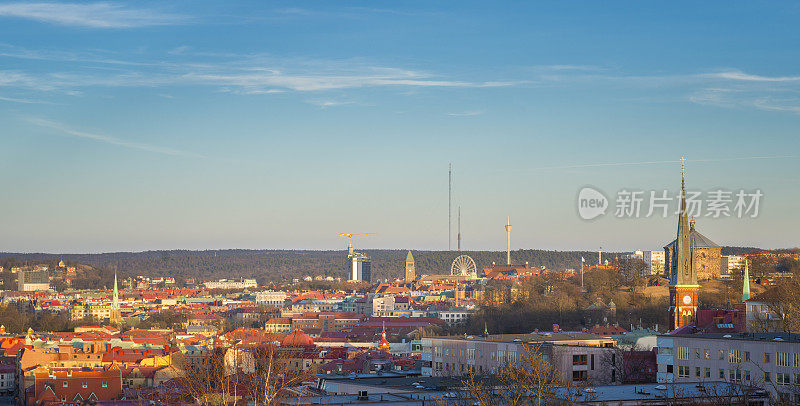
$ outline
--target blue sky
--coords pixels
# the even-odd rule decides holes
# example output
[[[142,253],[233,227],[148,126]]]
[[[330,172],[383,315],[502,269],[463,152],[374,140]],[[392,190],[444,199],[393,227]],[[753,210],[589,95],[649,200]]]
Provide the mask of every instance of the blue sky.
[[[504,220],[511,215],[514,248],[656,250],[675,236],[675,217],[632,219],[607,215],[589,222],[577,215],[576,194],[588,184],[612,197],[622,189],[678,191],[681,156],[686,156],[689,188],[763,191],[758,218],[699,218],[698,229],[720,244],[772,247],[797,247],[800,126],[800,5],[793,2],[671,2],[668,7],[642,2],[417,2],[200,2],[159,2],[0,3],[0,182],[3,186],[0,251],[92,252],[179,248],[344,248],[341,232],[377,232],[357,243],[366,248],[447,249],[447,164],[454,166],[454,206],[461,205],[464,249],[504,249]]]

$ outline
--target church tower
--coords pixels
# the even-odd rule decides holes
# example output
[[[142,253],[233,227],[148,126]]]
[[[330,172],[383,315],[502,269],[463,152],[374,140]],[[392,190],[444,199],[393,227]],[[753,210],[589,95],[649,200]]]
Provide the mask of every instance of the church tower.
[[[121,314],[119,300],[118,284],[117,279],[117,275],[115,271],[114,287],[113,291],[111,307],[111,312],[110,323],[119,325],[121,322]]]
[[[411,251],[408,251],[407,257],[405,263],[405,283],[413,283],[416,277],[415,270],[415,262]]]
[[[672,255],[669,290],[670,294],[670,329],[674,330],[691,323],[695,320],[697,310],[699,290],[696,271],[693,266],[692,249],[690,235],[690,229],[686,207],[685,180],[685,173],[684,158],[682,158],[682,176],[680,208],[676,243]]]

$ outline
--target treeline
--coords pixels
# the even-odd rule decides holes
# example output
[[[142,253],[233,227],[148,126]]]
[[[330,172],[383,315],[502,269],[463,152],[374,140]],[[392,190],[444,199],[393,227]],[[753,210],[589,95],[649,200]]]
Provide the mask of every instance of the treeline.
[[[112,283],[114,268],[122,275],[166,276],[206,280],[224,278],[257,278],[260,283],[275,282],[289,282],[293,279],[319,275],[348,279],[347,251],[260,250],[243,250],[236,249],[197,251],[181,250],[109,253],[101,254],[34,254],[0,253],[0,265],[4,260],[17,266],[44,263],[54,266],[62,259],[68,263],[88,264],[100,270],[95,284],[99,287],[108,282],[110,276]],[[444,251],[412,251],[416,262],[417,274],[438,274],[449,273],[452,261],[459,255],[466,254],[474,259],[478,268],[490,267],[494,263],[505,263],[505,252],[473,251],[466,252]],[[526,262],[535,267],[543,266],[556,271],[580,267],[581,257],[587,258],[587,263],[597,257],[596,253],[573,251],[518,250],[512,252],[513,262],[522,264]],[[394,279],[403,277],[407,250],[361,250],[372,259],[373,280]],[[618,254],[604,253],[604,259],[612,260]]]
[[[0,253],[0,264],[6,267],[47,263],[53,269],[60,259],[70,264],[87,264],[97,269],[96,274],[80,277],[85,288],[97,289],[112,286],[114,269],[126,277],[138,275],[157,277],[196,278],[200,280],[227,278],[256,278],[262,284],[270,282],[289,282],[293,279],[319,275],[347,279],[349,267],[346,260],[346,251],[266,250],[249,250],[234,249],[198,251],[179,250],[90,254],[38,254]],[[412,251],[416,262],[417,274],[442,274],[449,273],[452,261],[460,254],[466,254],[473,258],[479,269],[505,263],[505,251]],[[585,251],[551,251],[530,249],[512,251],[512,261],[518,264],[528,263],[532,267],[544,267],[559,272],[570,268],[579,269],[582,256],[588,265],[596,263],[597,253]],[[373,280],[402,278],[407,250],[361,250],[372,259]],[[751,248],[723,247],[723,254],[746,253],[757,249]],[[613,261],[620,253],[603,253],[603,260]]]

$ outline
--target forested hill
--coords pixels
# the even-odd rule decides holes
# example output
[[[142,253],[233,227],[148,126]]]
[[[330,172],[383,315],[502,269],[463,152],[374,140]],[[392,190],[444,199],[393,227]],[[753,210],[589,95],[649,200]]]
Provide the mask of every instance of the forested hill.
[[[54,265],[62,259],[72,264],[85,264],[100,268],[116,268],[121,275],[170,276],[184,278],[191,277],[203,280],[225,278],[257,278],[260,283],[268,281],[286,281],[296,278],[320,275],[347,278],[346,251],[258,250],[233,249],[200,251],[180,250],[108,253],[100,254],[40,254],[0,253],[0,259],[8,266],[11,261],[28,264],[47,263]],[[512,262],[521,264],[527,262],[533,267],[543,266],[556,271],[580,267],[581,257],[586,258],[586,264],[596,264],[597,252],[528,250],[512,251]],[[407,250],[361,250],[372,259],[373,279],[392,279],[402,277]],[[439,274],[448,273],[453,259],[460,254],[453,251],[412,251],[416,262],[417,274]],[[460,253],[471,256],[479,269],[491,266],[493,262],[500,264],[505,263],[505,252],[472,251]],[[751,249],[725,247],[722,254],[744,251]],[[603,260],[612,260],[618,253],[603,253]]]

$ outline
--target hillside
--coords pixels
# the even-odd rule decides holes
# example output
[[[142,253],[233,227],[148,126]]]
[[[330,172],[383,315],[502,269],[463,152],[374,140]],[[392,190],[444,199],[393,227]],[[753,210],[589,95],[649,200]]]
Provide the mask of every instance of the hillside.
[[[260,283],[271,281],[280,282],[311,275],[320,275],[347,278],[346,251],[262,250],[233,249],[199,251],[179,250],[85,254],[0,253],[0,264],[21,263],[25,264],[48,263],[53,266],[62,259],[72,264],[87,264],[98,268],[117,269],[121,275],[170,276],[182,278],[192,277],[202,279],[235,278],[245,277],[258,279]],[[531,267],[543,266],[556,271],[579,267],[583,256],[589,264],[596,260],[597,252],[577,251],[516,250],[511,253],[514,263],[528,262]],[[373,260],[373,279],[394,279],[402,276],[407,250],[362,250]],[[436,274],[449,273],[450,264],[459,253],[451,251],[412,251],[416,262],[417,274]],[[471,256],[479,269],[491,266],[493,262],[505,263],[505,251],[472,251],[460,253]],[[753,250],[746,248],[724,247],[723,253]],[[619,254],[605,252],[602,258],[611,260]]]

